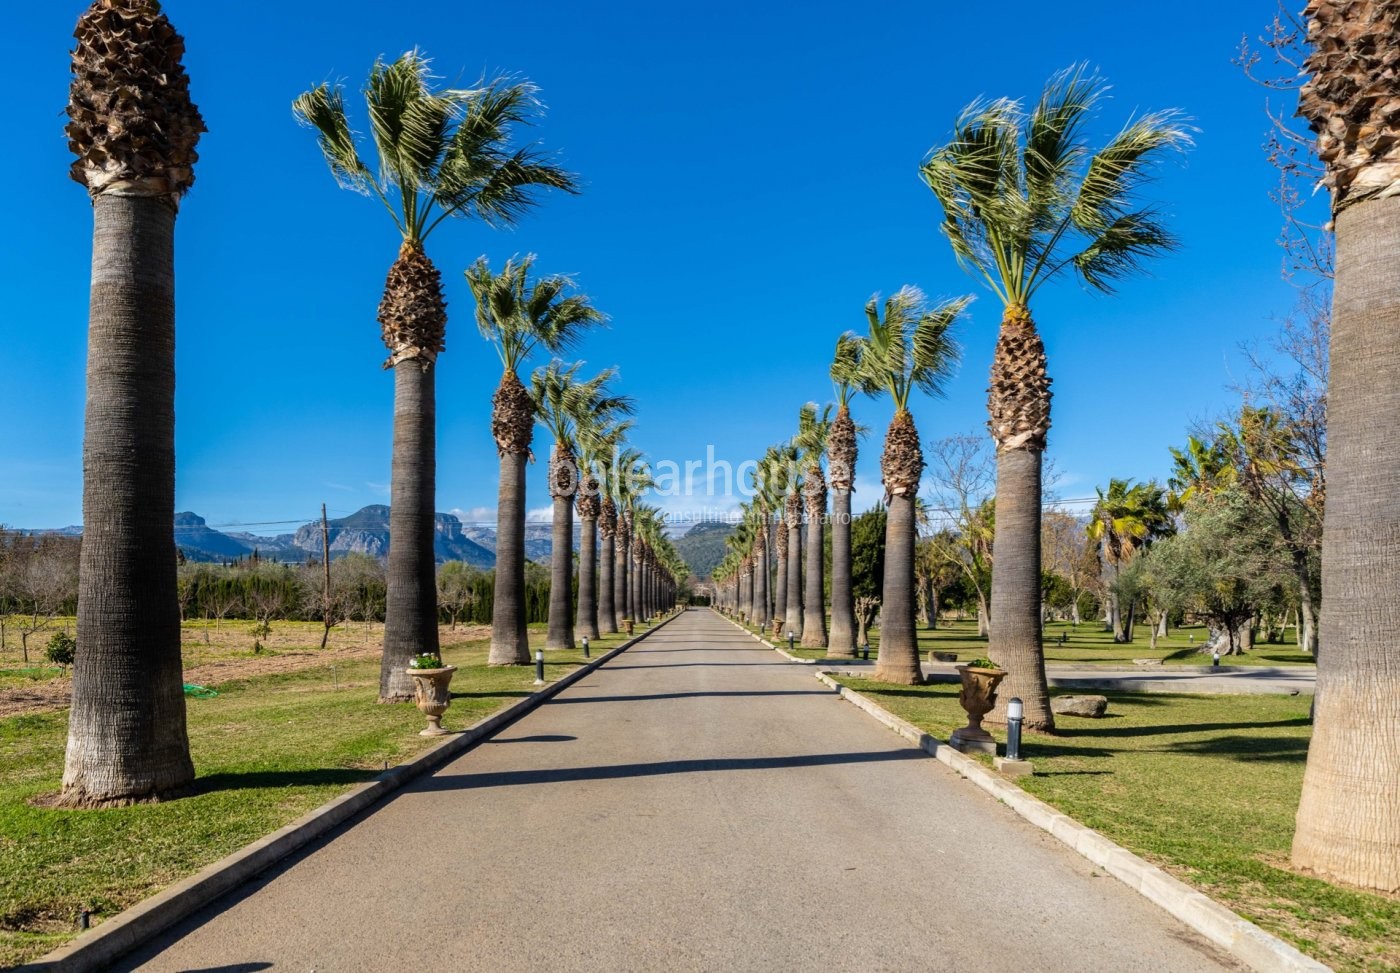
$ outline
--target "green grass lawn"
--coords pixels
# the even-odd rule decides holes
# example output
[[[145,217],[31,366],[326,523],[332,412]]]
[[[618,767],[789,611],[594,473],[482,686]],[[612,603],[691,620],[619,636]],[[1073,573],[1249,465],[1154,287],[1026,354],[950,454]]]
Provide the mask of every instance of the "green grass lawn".
[[[377,706],[378,661],[357,660],[219,685],[216,698],[188,700],[189,733],[198,776],[193,795],[165,803],[99,811],[61,811],[31,804],[57,792],[62,778],[67,711],[27,715],[0,722],[0,968],[25,962],[72,938],[77,911],[86,906],[99,922],[272,831],[425,748],[434,741],[416,736],[426,721],[413,705]],[[486,641],[444,645],[444,661],[461,667],[452,684],[453,702],[442,721],[449,730],[462,728],[533,692],[534,667],[486,667]],[[547,652],[546,678],[554,681],[584,662],[581,650]],[[594,658],[624,638],[614,637],[595,642]],[[530,634],[543,647],[543,628]]]
[[[1134,643],[1117,645],[1098,622],[1085,622],[1073,627],[1069,622],[1050,622],[1044,626],[1043,643],[1047,663],[1088,664],[1133,668],[1135,659],[1159,659],[1166,665],[1211,665],[1211,658],[1198,652],[1199,646],[1208,636],[1203,626],[1173,629],[1151,649],[1145,628],[1138,626]],[[987,654],[988,640],[977,635],[975,620],[961,621],[941,621],[937,629],[919,628],[918,635],[921,657],[927,661],[930,651],[956,652],[962,662]],[[1269,666],[1313,665],[1315,661],[1291,644],[1261,644],[1250,653],[1221,657],[1221,665]],[[799,645],[792,654],[802,658],[820,659],[826,656],[824,649],[803,649]],[[872,659],[878,654],[879,629],[874,628],[870,638]],[[779,643],[786,650],[786,640]]]
[[[1400,900],[1337,887],[1290,871],[1288,860],[1310,731],[1307,716],[1311,696],[1204,696],[1109,693],[1109,715],[1100,720],[1060,716],[1057,736],[1027,734],[1022,752],[1035,764],[1036,775],[1018,782],[1027,790],[1340,971],[1400,970]],[[839,681],[872,697],[889,710],[942,740],[967,721],[957,702],[957,686],[893,687],[851,677]]]

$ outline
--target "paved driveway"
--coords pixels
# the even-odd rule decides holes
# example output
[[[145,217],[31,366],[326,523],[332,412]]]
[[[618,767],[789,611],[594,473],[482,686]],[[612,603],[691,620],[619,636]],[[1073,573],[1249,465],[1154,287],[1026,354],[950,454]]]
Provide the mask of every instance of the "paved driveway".
[[[709,611],[691,611],[499,735],[175,930],[121,968],[155,970],[768,971],[1147,971],[1157,973],[1239,969],[1204,940],[820,686],[807,667],[790,666]]]

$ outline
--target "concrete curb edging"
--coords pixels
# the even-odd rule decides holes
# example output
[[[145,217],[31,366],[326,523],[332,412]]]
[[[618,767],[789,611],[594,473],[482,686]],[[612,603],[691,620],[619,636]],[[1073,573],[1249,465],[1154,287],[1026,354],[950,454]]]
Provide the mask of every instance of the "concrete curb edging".
[[[715,610],[716,614],[761,644],[774,651],[787,660],[794,663],[805,665],[816,665],[819,660],[801,658],[793,655],[769,641],[766,637],[760,636],[750,631],[746,627],[724,614]]]
[[[891,713],[867,697],[836,682],[824,671],[813,675],[845,699],[1003,803],[1026,820],[1045,831],[1259,973],[1331,973],[1331,968],[1308,956],[1162,870],[1059,811],[954,748]]]
[[[32,963],[17,968],[17,973],[84,973],[105,969],[117,959],[390,795],[418,777],[441,766],[520,718],[679,617],[679,611],[656,625],[526,697],[452,735],[414,757],[216,862],[106,921]]]

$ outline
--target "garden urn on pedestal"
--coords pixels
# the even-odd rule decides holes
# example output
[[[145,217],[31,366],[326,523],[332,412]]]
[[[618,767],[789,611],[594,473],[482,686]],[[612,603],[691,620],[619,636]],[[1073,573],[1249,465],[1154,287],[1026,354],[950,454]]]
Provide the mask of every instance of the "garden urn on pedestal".
[[[415,704],[426,717],[429,725],[418,735],[425,736],[445,735],[451,732],[442,728],[440,721],[451,700],[449,688],[453,675],[457,670],[457,666],[444,666],[439,663],[435,666],[411,665],[405,671],[413,678],[415,687]]]
[[[968,713],[969,721],[967,726],[954,731],[949,738],[950,745],[963,752],[978,752],[996,755],[996,744],[992,736],[982,728],[982,720],[996,705],[996,688],[1008,673],[1004,670],[981,664],[984,660],[978,660],[970,664],[957,666],[961,684],[959,699],[960,705]]]

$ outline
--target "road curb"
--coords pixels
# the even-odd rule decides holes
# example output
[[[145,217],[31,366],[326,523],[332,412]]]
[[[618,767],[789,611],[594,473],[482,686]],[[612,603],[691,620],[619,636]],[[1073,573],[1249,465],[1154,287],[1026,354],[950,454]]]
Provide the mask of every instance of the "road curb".
[[[680,616],[681,611],[527,697],[516,702],[391,769],[292,822],[126,910],[35,961],[17,968],[16,973],[84,973],[106,969],[114,961],[387,797],[415,779],[443,765],[519,719]]]
[[[748,628],[716,610],[716,614],[767,648],[771,649],[790,662],[805,665],[816,665],[819,660],[801,658],[793,655],[771,642],[767,638],[751,632]]]
[[[1196,890],[1025,791],[949,745],[884,709],[868,697],[837,682],[826,672],[816,672],[815,677],[848,701],[1003,803],[1026,820],[1045,831],[1259,973],[1330,973],[1331,969]]]

